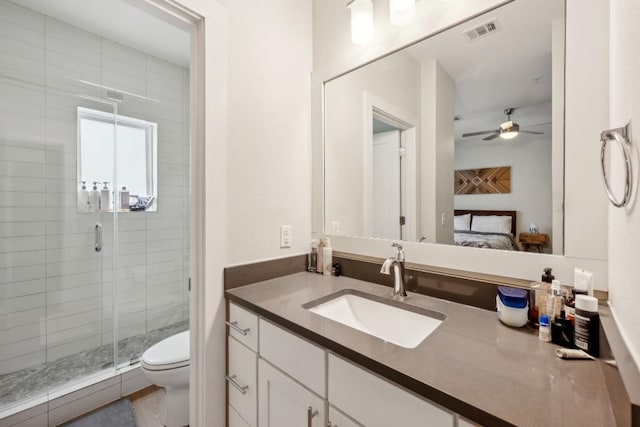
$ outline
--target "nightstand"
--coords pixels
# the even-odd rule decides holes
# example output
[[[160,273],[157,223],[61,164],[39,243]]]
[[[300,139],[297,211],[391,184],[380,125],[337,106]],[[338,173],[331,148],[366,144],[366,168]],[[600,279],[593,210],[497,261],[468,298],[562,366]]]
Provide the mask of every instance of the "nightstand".
[[[547,234],[541,233],[534,234],[530,233],[520,233],[518,237],[518,241],[524,246],[525,252],[533,248],[538,251],[536,252],[542,253],[542,248],[547,245],[549,239]]]

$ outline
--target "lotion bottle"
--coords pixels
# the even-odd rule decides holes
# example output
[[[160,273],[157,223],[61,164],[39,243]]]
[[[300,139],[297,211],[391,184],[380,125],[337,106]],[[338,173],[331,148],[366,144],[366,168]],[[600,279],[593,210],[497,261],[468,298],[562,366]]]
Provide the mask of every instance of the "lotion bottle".
[[[109,191],[107,184],[110,182],[103,182],[104,185],[100,192],[100,205],[101,209],[100,210],[104,212],[109,211],[111,210],[110,189]]]
[[[329,276],[332,274],[333,264],[332,253],[332,249],[330,243],[330,238],[324,238],[323,257],[323,274]]]
[[[83,184],[82,185],[81,189],[78,194],[78,212],[88,212],[89,210],[89,193],[86,188],[86,181],[81,181],[79,182]]]
[[[89,203],[91,212],[99,212],[100,210],[100,198],[101,196],[99,191],[98,190],[97,186],[98,182],[93,182],[93,185],[92,190],[90,193],[90,203]]]
[[[316,272],[320,274],[323,274],[324,264],[323,258],[324,252],[323,254],[324,242],[324,238],[320,238],[318,247],[317,264]]]

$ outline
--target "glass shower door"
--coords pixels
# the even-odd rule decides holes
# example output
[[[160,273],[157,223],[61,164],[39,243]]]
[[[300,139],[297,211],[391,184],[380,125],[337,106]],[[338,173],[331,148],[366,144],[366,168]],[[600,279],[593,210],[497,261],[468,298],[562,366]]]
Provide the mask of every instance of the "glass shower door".
[[[115,122],[113,103],[101,99],[99,91],[75,81],[73,71],[67,69],[51,55],[45,66],[44,53],[40,56],[32,49],[30,59],[6,57],[0,71],[0,411],[27,399],[46,399],[48,392],[114,366],[113,337],[112,288],[107,281],[110,266],[104,256],[110,249],[99,232],[113,223],[113,212],[101,212],[99,207],[90,204],[85,197],[94,186],[87,181],[84,191],[79,181],[89,180],[78,173],[80,162],[78,108],[85,108],[110,114]],[[113,144],[114,134],[103,136]],[[39,60],[43,62],[41,68],[32,65]],[[15,40],[16,49],[23,43]],[[26,72],[26,65],[33,67]],[[24,12],[17,8],[14,13]]]

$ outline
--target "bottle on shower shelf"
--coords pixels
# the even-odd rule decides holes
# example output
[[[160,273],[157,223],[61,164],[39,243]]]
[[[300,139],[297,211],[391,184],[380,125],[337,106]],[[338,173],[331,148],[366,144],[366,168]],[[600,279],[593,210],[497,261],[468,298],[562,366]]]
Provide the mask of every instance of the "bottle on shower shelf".
[[[86,187],[86,181],[79,181],[82,185],[81,189],[78,193],[78,212],[88,212],[89,210],[89,192]]]
[[[112,209],[111,204],[111,194],[109,189],[107,185],[110,182],[103,182],[103,187],[100,192],[100,209],[102,212],[106,212],[111,210]]]
[[[123,186],[121,191],[120,192],[119,207],[120,211],[128,211],[130,210],[129,199],[129,191],[125,188],[127,187]]]
[[[97,186],[98,182],[93,182],[93,185],[91,193],[90,191],[89,211],[92,212],[99,212],[100,210],[100,198],[101,196]]]

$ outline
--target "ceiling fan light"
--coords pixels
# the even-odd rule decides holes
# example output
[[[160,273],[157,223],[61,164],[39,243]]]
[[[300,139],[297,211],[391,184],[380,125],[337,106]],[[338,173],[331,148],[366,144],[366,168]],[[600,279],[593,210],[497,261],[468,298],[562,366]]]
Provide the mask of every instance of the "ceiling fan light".
[[[516,123],[511,122],[513,121],[509,121],[502,124],[501,123],[500,130],[500,137],[504,139],[512,139],[516,137],[519,133],[519,125]]]
[[[500,133],[500,137],[504,139],[512,139],[516,137],[519,133],[518,131],[508,131],[506,132],[502,132]]]
[[[389,0],[389,15],[390,21],[392,25],[399,26],[406,25],[412,22],[415,16],[415,0]]]
[[[373,39],[373,30],[374,26],[373,15],[373,9],[372,0],[355,0],[348,4],[351,15],[351,38],[353,43],[357,45],[365,45]]]

